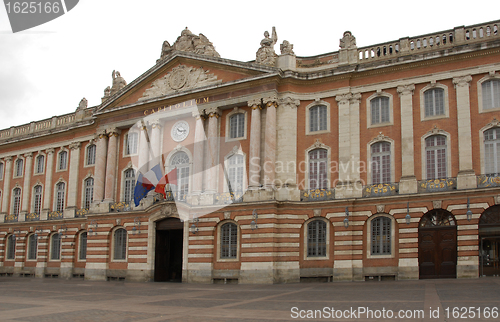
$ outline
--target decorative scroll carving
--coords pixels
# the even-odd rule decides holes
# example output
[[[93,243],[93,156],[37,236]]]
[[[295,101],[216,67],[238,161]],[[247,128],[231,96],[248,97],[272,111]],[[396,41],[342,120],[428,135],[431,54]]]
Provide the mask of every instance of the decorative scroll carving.
[[[217,76],[213,74],[209,74],[209,70],[204,70],[202,67],[198,68],[189,67],[184,65],[179,65],[166,75],[152,83],[151,88],[147,89],[139,100],[142,100],[157,97],[177,92],[181,90],[186,90],[214,84],[218,84],[222,82],[221,80],[217,80]]]
[[[192,33],[186,27],[181,33],[181,37],[180,35],[172,46],[171,46],[168,41],[164,41],[162,45],[162,50],[160,60],[164,59],[174,50],[187,52],[191,52],[196,54],[209,56],[214,57],[220,57],[219,53],[215,49],[213,45],[208,39],[207,37],[200,33],[198,36]]]
[[[269,32],[265,31],[264,35],[265,37],[260,43],[261,47],[258,50],[256,54],[256,63],[270,66],[274,66],[276,61],[277,56],[274,50],[274,46],[278,39],[275,27],[272,27],[272,35],[273,36],[269,37]]]
[[[279,106],[281,106],[284,108],[291,108],[289,109],[297,108],[300,104],[300,100],[291,98],[289,97],[279,98]]]

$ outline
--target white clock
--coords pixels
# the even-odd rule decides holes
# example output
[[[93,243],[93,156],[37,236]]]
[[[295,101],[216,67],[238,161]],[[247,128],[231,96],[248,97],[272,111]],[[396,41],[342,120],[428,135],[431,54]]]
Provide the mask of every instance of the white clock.
[[[185,121],[177,121],[173,126],[171,131],[171,135],[172,139],[176,142],[181,142],[181,141],[185,140],[189,133],[189,124]]]

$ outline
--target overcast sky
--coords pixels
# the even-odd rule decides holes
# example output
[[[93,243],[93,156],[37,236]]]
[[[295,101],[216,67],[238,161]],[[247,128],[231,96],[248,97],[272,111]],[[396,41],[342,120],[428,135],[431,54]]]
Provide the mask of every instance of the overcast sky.
[[[86,97],[90,106],[98,105],[106,87],[111,86],[113,70],[118,70],[125,79],[129,83],[153,66],[160,55],[163,41],[168,40],[172,45],[186,26],[195,34],[203,33],[214,45],[222,58],[243,61],[253,61],[264,32],[275,26],[278,34],[277,53],[283,40],[287,40],[294,45],[294,51],[297,56],[311,56],[339,50],[339,41],[344,31],[350,30],[356,38],[359,47],[450,29],[457,26],[478,24],[500,19],[498,14],[500,5],[495,1],[476,3],[440,1],[420,1],[416,7],[415,2],[393,1],[246,1],[173,1],[81,0],[75,8],[59,18],[29,30],[13,34],[4,7],[0,7],[0,129],[23,124],[75,111],[81,98]]]

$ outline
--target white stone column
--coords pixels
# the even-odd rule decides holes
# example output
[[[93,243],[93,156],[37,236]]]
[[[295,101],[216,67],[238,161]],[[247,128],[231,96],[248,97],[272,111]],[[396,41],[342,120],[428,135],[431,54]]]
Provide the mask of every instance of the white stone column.
[[[104,198],[105,202],[113,203],[115,199],[115,188],[116,176],[117,154],[117,146],[118,138],[120,131],[117,129],[111,129],[109,132],[108,150],[106,168],[105,191]]]
[[[150,144],[149,139],[148,130],[146,125],[139,125],[139,132],[138,163],[138,167],[139,171],[143,171],[145,173],[149,170],[150,152]]]
[[[204,154],[204,146],[206,138],[203,124],[204,122],[203,116],[198,114],[192,116],[196,118],[195,125],[195,130],[193,158],[193,176],[192,174],[193,181],[193,185],[192,194],[201,194],[203,187],[203,176]]]
[[[103,201],[104,197],[105,176],[106,170],[107,147],[108,143],[108,137],[104,131],[101,131],[95,139],[96,143],[96,160],[94,178],[93,203],[97,204]]]
[[[277,99],[276,95],[271,97],[264,98],[263,102],[266,106],[267,109],[266,114],[265,139],[264,144],[264,184],[265,188],[270,190],[274,190],[275,186],[275,181],[276,173],[275,175],[276,159],[276,117]]]
[[[350,97],[349,101],[350,141],[350,169],[350,173],[351,179],[354,184],[353,189],[362,190],[362,184],[360,181],[360,174],[359,170],[360,156],[360,107],[361,93],[355,93]]]
[[[207,161],[207,168],[205,172],[205,178],[206,192],[210,194],[217,192],[217,186],[218,182],[217,177],[218,153],[218,143],[219,139],[218,130],[218,124],[219,112],[217,108],[213,108],[212,110],[206,111],[208,115],[207,147],[206,151]]]
[[[31,194],[30,191],[30,187],[32,171],[33,159],[33,153],[29,152],[29,153],[24,154],[25,162],[25,168],[23,188],[22,202],[21,211],[21,216],[17,219],[22,222],[25,218],[25,214],[29,213],[29,198]]]
[[[46,163],[44,191],[43,202],[43,207],[42,211],[40,215],[40,220],[47,220],[48,213],[51,212],[52,192],[53,187],[52,186],[52,180],[54,168],[54,155],[55,151],[54,148],[50,148],[45,151],[46,155]]]
[[[3,193],[2,198],[2,210],[1,208],[2,213],[7,214],[8,214],[9,199],[11,195],[10,188],[10,183],[12,176],[12,157],[9,156],[4,158],[5,165]]]
[[[151,157],[158,157],[162,154],[161,147],[161,125],[160,120],[156,119],[149,122],[151,126],[151,147],[153,156]]]
[[[78,191],[78,180],[80,161],[80,152],[81,142],[74,142],[69,145],[70,152],[69,167],[68,194],[67,203],[64,212],[63,216],[66,218],[74,218],[76,211],[76,206]]]
[[[401,137],[402,153],[401,151],[402,158],[401,160],[402,176],[400,180],[399,192],[403,194],[413,193],[417,193],[417,183],[415,175],[414,158],[414,145],[413,122],[413,110],[412,99],[415,87],[412,83],[407,85],[400,86],[396,87],[400,98],[401,120]]]
[[[336,101],[338,102],[339,124],[339,132],[338,136],[339,146],[339,182],[342,183],[346,182],[350,180],[350,171],[342,171],[342,169],[348,169],[347,164],[349,164],[351,156],[351,141],[350,126],[349,101],[353,95],[350,92],[345,94],[341,94],[336,96]]]
[[[469,89],[472,78],[469,74],[465,76],[453,78],[453,83],[456,89],[457,111],[458,133],[458,143],[459,171],[457,177],[457,189],[469,189],[477,187],[477,182],[474,170],[472,164],[472,144],[471,125],[470,102],[470,96]]]
[[[300,104],[299,100],[286,97],[280,99],[277,111],[277,151],[276,158],[277,162],[276,175],[276,184],[278,189],[277,200],[289,200],[300,201],[300,192],[297,188],[296,168],[297,162],[297,109]]]
[[[250,141],[249,158],[249,189],[258,189],[261,187],[260,178],[260,170],[261,172],[260,163],[261,127],[261,100],[259,99],[249,100],[248,105],[252,108],[251,119]]]

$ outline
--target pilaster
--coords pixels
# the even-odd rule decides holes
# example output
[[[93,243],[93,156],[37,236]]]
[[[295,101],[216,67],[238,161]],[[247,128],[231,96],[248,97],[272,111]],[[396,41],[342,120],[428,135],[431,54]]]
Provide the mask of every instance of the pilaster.
[[[67,205],[64,211],[64,218],[74,218],[76,211],[76,203],[78,192],[78,178],[79,170],[80,154],[81,142],[74,142],[69,145],[70,152],[69,171],[68,192]]]
[[[217,177],[218,153],[218,143],[219,139],[218,126],[218,121],[220,114],[218,108],[214,108],[206,111],[208,118],[207,142],[206,155],[205,187],[205,191],[210,194],[213,194],[217,192],[217,186],[218,182]]]
[[[10,183],[12,176],[12,157],[9,156],[4,158],[5,163],[4,182],[3,192],[2,199],[2,213],[7,214],[8,214],[9,198],[11,194],[10,193]]]
[[[203,116],[198,113],[192,117],[195,117],[195,135],[194,140],[193,163],[193,186],[192,193],[196,195],[197,194],[201,194],[203,187],[203,175],[204,153],[204,145],[206,140],[204,128],[204,120]]]
[[[276,119],[277,97],[273,95],[273,96],[264,98],[263,102],[266,106],[267,111],[266,112],[265,143],[264,168],[264,185],[266,189],[275,190],[275,181],[276,175],[275,171],[276,159]]]
[[[51,212],[52,191],[53,191],[52,180],[54,168],[54,158],[55,148],[50,148],[45,151],[46,155],[46,159],[47,161],[46,166],[45,183],[44,188],[43,203],[43,207],[42,211],[40,215],[40,220],[47,220],[48,213]]]
[[[255,99],[248,101],[248,105],[252,108],[251,119],[250,141],[249,160],[249,189],[258,189],[261,187],[260,178],[260,156],[261,122],[261,99]]]
[[[105,175],[106,167],[107,149],[108,141],[108,137],[104,131],[102,131],[95,137],[96,145],[96,160],[94,178],[93,204],[97,204],[103,201],[104,197]]]
[[[400,180],[399,192],[402,194],[417,193],[417,181],[415,176],[414,155],[414,142],[413,119],[413,110],[412,99],[415,88],[414,84],[407,84],[409,85],[398,86],[397,91],[400,98],[401,122],[401,137],[402,153],[401,151],[402,158],[401,160],[402,176]]]
[[[120,132],[121,131],[115,128],[110,130],[108,136],[109,136],[107,156],[106,170],[105,193],[105,201],[110,203],[114,202],[115,196],[116,169],[117,159],[117,147],[118,137]]]
[[[31,195],[30,190],[30,186],[32,173],[33,157],[33,153],[29,152],[29,153],[24,154],[25,162],[25,168],[23,188],[23,193],[21,211],[20,215],[18,219],[20,219],[24,220],[26,214],[29,213],[29,196]]]

